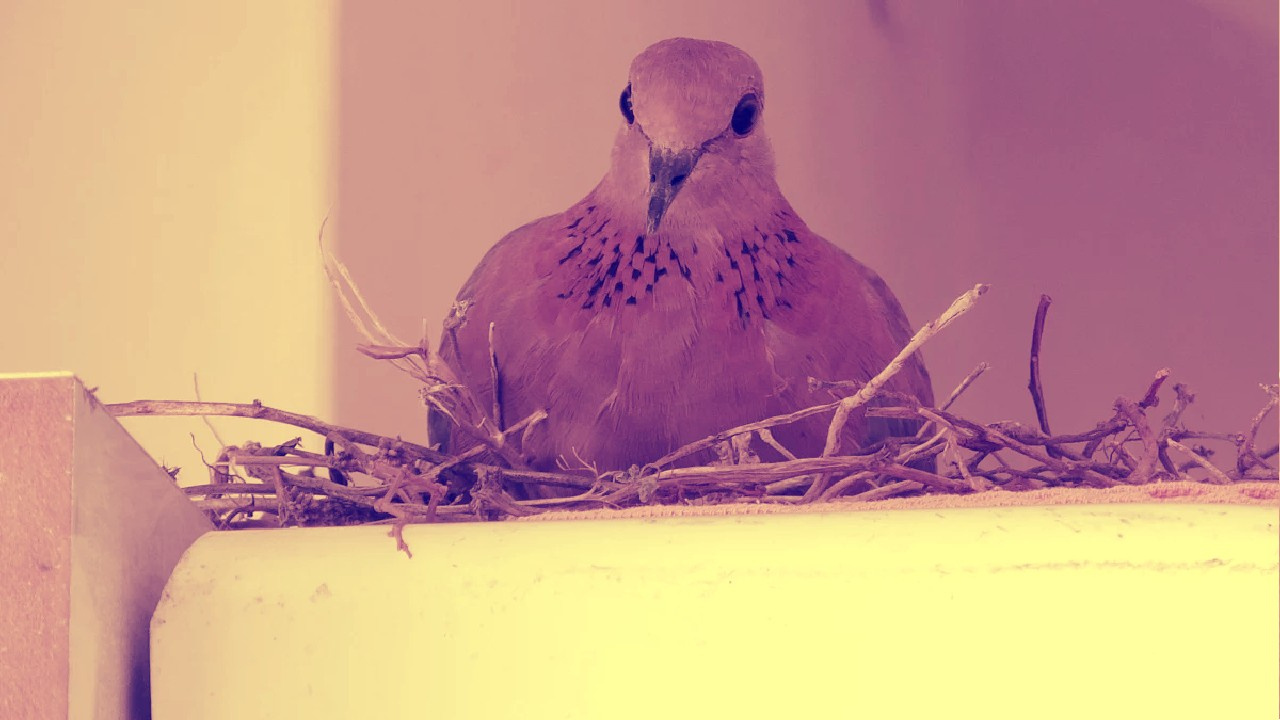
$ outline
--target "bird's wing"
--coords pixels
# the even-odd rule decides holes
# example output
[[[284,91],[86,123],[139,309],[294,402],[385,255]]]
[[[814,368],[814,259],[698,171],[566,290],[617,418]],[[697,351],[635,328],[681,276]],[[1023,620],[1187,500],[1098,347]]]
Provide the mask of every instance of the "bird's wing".
[[[548,421],[557,427],[554,443],[544,430],[526,439],[526,452],[546,459],[572,447],[585,454],[597,451],[596,413],[619,387],[619,367],[627,356],[643,355],[623,342],[584,342],[587,337],[613,336],[617,314],[584,310],[583,288],[562,287],[566,273],[556,271],[564,261],[581,259],[571,251],[582,243],[581,234],[571,235],[581,210],[575,206],[563,214],[542,218],[512,232],[490,250],[457,295],[460,302],[468,305],[465,322],[441,339],[441,357],[473,391],[485,409],[493,407],[495,392],[499,393],[502,425],[509,426],[538,410],[555,409],[555,417]],[[491,378],[489,332],[491,322],[494,329],[492,349],[498,358],[499,382],[496,388]],[[637,341],[643,332],[630,333]]]
[[[866,381],[880,372],[911,338],[912,329],[897,298],[876,273],[824,239],[806,229],[796,229],[800,242],[795,245],[801,270],[790,288],[784,287],[791,311],[776,314],[765,323],[765,331],[777,373],[788,380],[789,401],[801,405],[830,402],[830,394],[808,392],[806,379]],[[862,417],[860,412],[851,420],[851,435],[863,443],[872,443],[889,436],[909,436],[918,430],[919,422]],[[933,404],[931,381],[917,352],[887,385],[886,390],[912,395],[924,404]],[[812,446],[821,444],[812,435],[822,433],[818,422],[798,442]],[[891,400],[877,400],[871,404],[896,404]]]

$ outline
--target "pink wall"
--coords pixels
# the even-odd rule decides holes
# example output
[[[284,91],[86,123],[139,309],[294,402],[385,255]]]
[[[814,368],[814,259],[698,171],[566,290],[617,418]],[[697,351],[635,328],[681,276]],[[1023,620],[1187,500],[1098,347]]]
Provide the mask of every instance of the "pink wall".
[[[631,57],[652,42],[675,34],[727,40],[753,54],[766,73],[767,127],[775,145],[782,188],[809,225],[882,273],[920,324],[978,280],[995,285],[978,309],[925,349],[937,391],[943,395],[979,360],[995,365],[960,408],[978,419],[1035,421],[1025,387],[1030,324],[1040,292],[1054,296],[1041,367],[1055,431],[1081,430],[1106,416],[1116,394],[1139,394],[1154,371],[1167,365],[1200,396],[1188,422],[1221,432],[1242,429],[1263,401],[1256,383],[1277,380],[1277,13],[1274,0],[1147,0],[1026,3],[1009,0],[929,5],[881,0],[794,4],[759,0],[606,4],[556,0],[542,4],[346,2],[339,21],[338,193],[336,233],[341,253],[388,324],[411,339],[427,318],[433,342],[453,295],[485,250],[508,231],[536,217],[559,211],[586,193],[604,172],[618,122],[616,103]],[[340,317],[335,363],[338,421],[423,438],[422,412],[408,379],[349,350],[355,338]]]

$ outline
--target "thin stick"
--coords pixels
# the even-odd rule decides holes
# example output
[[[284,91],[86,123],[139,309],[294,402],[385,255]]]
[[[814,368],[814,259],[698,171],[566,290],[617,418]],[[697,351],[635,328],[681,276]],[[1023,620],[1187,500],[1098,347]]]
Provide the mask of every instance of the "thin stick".
[[[1164,440],[1167,445],[1178,450],[1189,457],[1193,462],[1205,470],[1220,484],[1232,484],[1232,480],[1209,461],[1185,445],[1171,438]]]
[[[952,392],[945,403],[939,408],[945,411],[949,409],[954,402],[968,389],[968,387],[990,367],[988,363],[984,361],[979,363],[961,382]]]
[[[275,495],[277,490],[274,486],[259,482],[252,483],[238,483],[231,485],[224,483],[218,483],[195,486],[182,487],[181,489],[187,496],[206,495],[253,495],[257,494],[268,495]]]
[[[685,445],[663,457],[644,466],[645,471],[659,470],[680,459],[710,448],[717,444],[728,440],[733,436],[740,434],[792,423],[816,415],[834,410],[839,403],[833,402],[775,416],[758,421],[723,430],[712,435]]]
[[[421,344],[417,346],[397,346],[364,344],[357,346],[357,350],[371,359],[382,360],[395,360],[410,357],[421,357],[425,359],[428,351]]]
[[[796,460],[797,456],[775,439],[770,430],[766,428],[762,428],[756,431],[759,438],[788,460]]]
[[[1143,448],[1143,453],[1130,475],[1129,481],[1145,482],[1149,481],[1154,473],[1155,465],[1158,460],[1158,440],[1151,428],[1145,414],[1136,403],[1124,397],[1119,397],[1115,402],[1115,407],[1118,412],[1124,415],[1139,435]]]
[[[583,490],[589,490],[595,487],[611,489],[617,489],[621,485],[611,482],[577,475],[523,470],[517,470],[490,465],[483,463],[476,463],[471,466],[478,471],[495,472],[506,478],[527,484],[536,484],[542,486],[573,488]],[[565,498],[552,498],[559,501]]]
[[[858,482],[867,481],[875,477],[876,473],[869,471],[863,471],[848,475],[835,482],[830,488],[823,492],[819,499],[820,502],[828,502],[840,496],[847,490]],[[912,481],[900,481],[900,483],[910,482]]]
[[[792,490],[812,484],[813,478],[809,476],[801,475],[802,476],[790,477],[764,485],[766,496],[773,496]]]
[[[317,238],[318,248],[321,253],[325,272],[332,285],[338,293],[345,310],[356,326],[358,331],[372,343],[403,346],[407,344],[400,340],[383,325],[363,296],[345,264],[327,249],[324,244],[324,233],[330,217],[326,216],[322,222]],[[364,323],[359,314],[355,313],[353,306],[347,296],[348,291],[372,326],[372,330]],[[340,278],[335,276],[335,271]]]
[[[256,498],[252,505],[248,505],[242,500],[227,498],[201,498],[190,501],[203,511],[216,513],[229,512],[236,514],[248,514],[261,511],[274,514],[279,512],[280,502],[273,498]],[[230,525],[231,516],[219,523],[220,529],[225,529]],[[274,522],[269,526],[275,526]]]
[[[336,433],[350,441],[376,447],[384,443],[397,445],[425,460],[435,463],[447,461],[450,457],[424,446],[396,438],[387,437],[330,424],[313,417],[266,406],[257,401],[249,404],[176,401],[137,400],[132,402],[103,405],[108,413],[114,416],[151,416],[158,415],[195,416],[202,415],[242,417],[260,419],[303,428],[324,436]]]
[[[1158,405],[1158,392],[1164,381],[1168,378],[1171,373],[1171,369],[1167,367],[1158,370],[1143,399],[1139,402],[1139,406],[1145,409]]]
[[[1031,394],[1038,422],[1043,433],[1047,436],[1052,436],[1044,400],[1043,391],[1040,375],[1040,352],[1045,322],[1048,310],[1052,302],[1051,297],[1046,294],[1042,294],[1035,314],[1030,353],[1030,377],[1028,387]]]
[[[536,513],[536,509],[522,507],[502,486],[500,480],[500,472],[495,469],[477,469],[478,483],[472,491],[473,503],[478,511],[486,506],[514,517],[525,516]]]
[[[867,502],[885,499],[896,495],[921,489],[922,487],[919,483],[909,480],[894,482],[845,498],[846,501]]]
[[[954,428],[963,428],[975,436],[1005,447],[1041,463],[1064,475],[1078,473],[1104,487],[1116,486],[1115,480],[1099,473],[1088,463],[1053,457],[996,429],[958,418],[944,411],[937,411],[921,407],[920,413],[927,418]],[[1007,464],[996,451],[993,456],[1007,468]]]
[[[839,405],[839,401],[810,407],[789,413],[780,414],[758,421],[727,429],[685,445],[663,457],[644,466],[645,471],[659,470],[680,459],[710,448],[719,443],[726,441],[733,436],[748,432],[754,432],[782,425],[790,424],[809,417],[833,411]],[[970,372],[951,394],[943,409],[947,408],[980,376],[990,367],[987,363],[982,362]]]
[[[945,411],[949,409],[977,378],[989,369],[989,363],[982,361],[970,371],[951,393],[948,398],[939,408]],[[933,426],[931,422],[923,422],[915,435],[915,440],[923,440]],[[917,447],[917,452],[922,448]]]
[[[279,504],[279,511],[277,515],[277,522],[279,527],[284,527],[288,525],[290,518],[294,514],[291,499],[284,483],[284,477],[279,467],[275,467],[272,474],[273,484],[276,489],[276,497]]]
[[[881,389],[902,367],[906,362],[924,343],[974,306],[978,298],[991,287],[980,283],[956,299],[942,315],[921,327],[902,350],[894,357],[882,371],[868,381],[858,392],[839,401],[829,426],[822,456],[829,457],[839,453],[842,434],[853,410],[863,405],[878,393]],[[825,474],[817,477],[804,495],[805,502],[812,502],[821,497],[831,480],[831,476]]]
[[[1280,397],[1280,385],[1272,384],[1268,385],[1264,384],[1260,386],[1268,395],[1268,402],[1253,419],[1240,445],[1237,461],[1237,469],[1240,474],[1246,473],[1250,466],[1258,462],[1254,448],[1259,430],[1262,423],[1269,413],[1276,408]]]
[[[896,460],[901,463],[906,464],[929,453],[950,431],[946,427],[936,430],[935,434],[928,439],[907,450]],[[933,427],[934,423],[924,422],[923,427]],[[921,438],[918,434],[917,438]]]
[[[918,480],[944,492],[966,492],[966,487],[948,478],[894,464],[886,464],[884,457],[879,455],[864,456],[836,456],[798,459],[793,461],[730,466],[707,466],[669,469],[641,479],[659,487],[708,485],[719,484],[736,486],[764,484],[802,475],[848,472],[871,470]],[[618,491],[606,496],[607,501],[619,503],[634,497],[645,482],[635,481],[621,486]]]
[[[906,345],[879,374],[869,380],[860,391],[839,401],[833,418],[829,426],[825,445],[822,455],[827,458],[836,455],[840,449],[840,437],[853,410],[869,401],[902,367],[905,363],[924,343],[974,306],[978,298],[991,287],[985,284],[979,284],[955,300],[942,315],[921,327]]]
[[[497,354],[494,345],[494,338],[495,322],[490,322],[488,331],[489,368],[493,399],[492,406],[492,417],[499,430],[505,429],[502,410],[502,387]]]
[[[346,315],[358,333],[366,339],[369,347],[377,348],[396,347],[409,347],[383,325],[364,297],[349,270],[325,245],[324,236],[329,217],[326,216],[318,232],[317,243],[325,273]],[[432,384],[432,368],[437,365],[430,356],[425,334],[420,345],[422,353],[406,353],[397,357],[385,358],[397,369],[426,384]]]

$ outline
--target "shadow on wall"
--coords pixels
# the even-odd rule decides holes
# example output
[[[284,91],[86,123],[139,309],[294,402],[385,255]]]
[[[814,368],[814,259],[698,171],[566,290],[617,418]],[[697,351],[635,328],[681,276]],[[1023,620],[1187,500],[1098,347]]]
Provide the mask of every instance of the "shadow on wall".
[[[979,279],[995,286],[980,307],[925,348],[937,392],[943,395],[981,359],[994,365],[959,408],[977,419],[1035,421],[1025,384],[1031,320],[1041,292],[1054,296],[1041,366],[1054,431],[1083,430],[1107,415],[1117,394],[1140,394],[1156,370],[1167,365],[1200,396],[1186,420],[1197,429],[1241,430],[1264,400],[1256,383],[1275,381],[1277,373],[1277,13],[1273,0],[1147,0],[1026,3],[1010,0],[929,6],[892,0],[811,3],[786,11],[769,0],[654,1],[646,11],[559,0],[534,11],[438,4],[428,11],[346,2],[340,27],[339,250],[374,303],[394,329],[414,340],[425,317],[434,337],[451,298],[488,246],[525,221],[562,209],[586,193],[603,172],[617,119],[614,100],[630,58],[653,40],[672,35],[723,38],[753,53],[764,69],[773,105],[768,118],[784,191],[813,228],[882,272],[919,324]],[[338,317],[335,390],[339,421],[419,439],[425,436],[421,409],[409,380],[350,351],[354,336]]]

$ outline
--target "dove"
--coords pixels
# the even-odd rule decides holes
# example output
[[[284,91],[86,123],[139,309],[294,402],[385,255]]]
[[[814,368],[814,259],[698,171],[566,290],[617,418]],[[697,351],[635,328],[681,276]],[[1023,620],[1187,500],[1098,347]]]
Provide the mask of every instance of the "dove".
[[[725,42],[674,38],[653,44],[634,59],[618,102],[620,124],[607,173],[583,199],[560,213],[532,221],[507,235],[488,251],[460,291],[440,346],[440,357],[505,428],[540,409],[547,418],[524,436],[521,449],[532,468],[586,466],[601,471],[640,467],[688,443],[732,427],[831,401],[830,395],[810,389],[809,378],[865,381],[881,371],[911,337],[911,328],[899,302],[879,275],[808,228],[780,191],[764,120],[766,103],[761,70],[748,54]],[[842,436],[846,451],[916,431],[913,422],[870,418],[856,411]],[[822,454],[829,415],[773,428],[775,440],[798,457]],[[930,377],[917,353],[888,384],[886,389],[932,405]],[[442,423],[432,422],[432,439],[457,452],[464,439],[440,430]],[[778,460],[783,456],[757,440],[759,458]],[[709,451],[683,462],[706,464]]]

